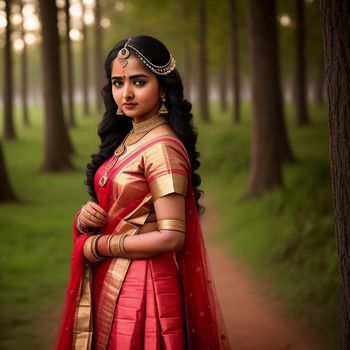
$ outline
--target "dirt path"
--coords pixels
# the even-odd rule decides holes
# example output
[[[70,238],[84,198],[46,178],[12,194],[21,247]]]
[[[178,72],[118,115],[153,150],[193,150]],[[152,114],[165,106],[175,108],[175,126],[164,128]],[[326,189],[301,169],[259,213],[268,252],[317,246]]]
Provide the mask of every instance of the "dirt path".
[[[211,229],[217,227],[215,214],[207,204],[207,211],[202,221],[209,256],[218,296],[224,316],[228,335],[232,350],[279,350],[283,349],[294,350],[325,350],[330,348],[322,337],[313,330],[302,320],[293,319],[287,315],[282,306],[278,301],[267,295],[266,287],[260,285],[251,279],[248,273],[240,263],[230,256],[225,248],[221,245],[217,244],[213,238],[215,232]]]

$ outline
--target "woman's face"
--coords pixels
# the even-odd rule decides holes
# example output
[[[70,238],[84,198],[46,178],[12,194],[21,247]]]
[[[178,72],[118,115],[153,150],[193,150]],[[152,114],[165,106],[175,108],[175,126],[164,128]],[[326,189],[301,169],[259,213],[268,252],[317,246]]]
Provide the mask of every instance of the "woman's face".
[[[112,70],[111,74],[112,90],[113,97],[119,109],[123,111],[124,114],[134,119],[136,123],[141,122],[153,116],[158,112],[160,105],[160,96],[162,92],[160,88],[156,75],[146,68],[142,63],[135,55],[131,54],[127,59],[127,64],[124,68],[117,58],[112,62]]]

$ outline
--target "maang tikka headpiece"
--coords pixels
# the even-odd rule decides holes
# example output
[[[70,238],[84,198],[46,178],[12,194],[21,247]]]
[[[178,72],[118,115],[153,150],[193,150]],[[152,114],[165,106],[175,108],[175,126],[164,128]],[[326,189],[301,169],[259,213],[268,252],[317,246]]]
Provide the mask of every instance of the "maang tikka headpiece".
[[[153,63],[146,57],[135,47],[129,44],[133,37],[129,37],[123,48],[118,52],[117,57],[119,61],[123,68],[125,68],[128,62],[127,60],[130,55],[130,52],[128,48],[132,49],[132,50],[145,66],[149,68],[153,73],[160,75],[166,75],[173,71],[176,67],[176,62],[174,58],[170,55],[168,62],[163,65],[159,66]]]
[[[127,59],[130,55],[130,53],[128,49],[127,48],[128,43],[130,42],[131,38],[129,38],[126,42],[124,46],[118,53],[117,58],[124,69],[128,62]]]

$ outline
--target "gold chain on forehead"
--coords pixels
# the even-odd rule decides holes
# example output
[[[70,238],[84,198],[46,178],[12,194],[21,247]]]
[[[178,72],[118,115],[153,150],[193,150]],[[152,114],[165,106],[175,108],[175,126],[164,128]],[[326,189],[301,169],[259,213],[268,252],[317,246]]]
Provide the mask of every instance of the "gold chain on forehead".
[[[127,59],[130,55],[130,53],[128,49],[127,48],[128,43],[130,42],[132,38],[129,38],[126,42],[124,46],[118,53],[117,58],[124,69],[128,62]]]

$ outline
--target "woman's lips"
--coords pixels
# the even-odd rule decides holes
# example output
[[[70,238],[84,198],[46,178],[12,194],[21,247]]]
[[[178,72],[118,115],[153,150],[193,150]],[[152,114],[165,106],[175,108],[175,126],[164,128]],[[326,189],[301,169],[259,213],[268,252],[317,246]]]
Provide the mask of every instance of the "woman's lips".
[[[136,106],[136,103],[124,103],[123,106],[127,109],[131,109]]]

